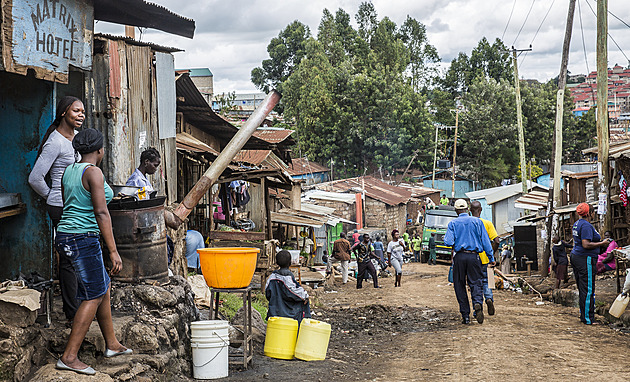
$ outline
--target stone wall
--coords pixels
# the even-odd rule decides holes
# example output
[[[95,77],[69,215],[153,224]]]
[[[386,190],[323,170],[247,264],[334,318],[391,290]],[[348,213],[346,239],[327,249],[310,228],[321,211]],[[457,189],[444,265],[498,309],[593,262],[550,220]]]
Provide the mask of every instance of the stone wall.
[[[395,206],[390,206],[380,201],[370,198],[366,198],[365,203],[365,225],[368,227],[381,227],[386,229],[388,236],[392,230],[397,229],[402,233],[405,232],[406,224],[406,214],[407,212],[406,205],[403,204]]]

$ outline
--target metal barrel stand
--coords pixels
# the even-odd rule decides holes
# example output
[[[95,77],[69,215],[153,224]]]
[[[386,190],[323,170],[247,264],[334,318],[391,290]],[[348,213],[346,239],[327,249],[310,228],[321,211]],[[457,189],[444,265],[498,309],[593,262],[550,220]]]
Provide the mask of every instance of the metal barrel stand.
[[[252,307],[251,287],[235,289],[229,289],[211,288],[211,296],[210,319],[218,319],[219,301],[220,293],[229,293],[240,294],[242,298],[244,310],[243,319],[243,340],[231,342],[236,345],[240,344],[242,348],[242,353],[230,354],[229,357],[229,364],[240,365],[247,369],[248,365],[252,360],[253,356],[252,312]]]

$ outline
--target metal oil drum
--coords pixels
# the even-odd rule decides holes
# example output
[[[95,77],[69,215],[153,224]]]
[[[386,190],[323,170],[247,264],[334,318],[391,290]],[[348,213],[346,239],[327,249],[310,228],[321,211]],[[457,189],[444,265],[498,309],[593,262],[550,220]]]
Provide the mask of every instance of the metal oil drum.
[[[131,203],[118,203],[112,202],[109,207],[114,237],[119,255],[122,261],[122,271],[116,275],[112,276],[113,280],[132,283],[157,281],[163,283],[168,282],[168,265],[166,227],[164,217],[164,197],[154,199],[135,201]],[[108,252],[105,245],[103,249],[106,262],[109,262]]]

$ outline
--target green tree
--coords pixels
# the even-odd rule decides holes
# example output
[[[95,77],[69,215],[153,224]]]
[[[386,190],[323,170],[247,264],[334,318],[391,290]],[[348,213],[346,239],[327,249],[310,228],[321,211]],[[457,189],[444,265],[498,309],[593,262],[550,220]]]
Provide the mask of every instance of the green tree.
[[[498,185],[502,179],[508,178],[515,172],[518,161],[518,144],[516,128],[515,101],[514,88],[505,80],[497,81],[492,78],[479,78],[469,86],[469,92],[464,95],[463,102],[467,112],[460,115],[461,120],[460,135],[461,139],[458,148],[458,161],[463,169],[473,174],[475,179],[484,187],[490,187]]]
[[[409,69],[412,86],[416,92],[423,90],[425,91],[436,82],[438,74],[435,64],[439,62],[440,58],[436,48],[428,42],[428,38],[426,32],[426,26],[407,15],[407,18],[399,30],[400,38],[407,48],[409,55]]]
[[[575,119],[573,128],[565,128],[563,138],[563,162],[567,163],[580,161],[584,160],[582,153],[582,150],[596,145],[596,137],[597,133],[596,128],[596,108],[594,107],[580,117]]]
[[[278,37],[273,38],[266,48],[270,58],[263,60],[261,67],[254,68],[251,73],[251,79],[254,85],[260,90],[266,93],[275,88],[281,91],[282,83],[286,81],[305,54],[305,46],[306,42],[311,35],[308,26],[296,20],[290,24],[279,33]]]
[[[498,37],[491,45],[484,36],[472,51],[470,57],[461,51],[457,58],[453,59],[450,66],[441,82],[441,88],[447,91],[454,95],[461,95],[466,92],[472,83],[479,78],[491,78],[497,81],[504,80],[509,81],[513,81],[513,70],[511,60],[507,48]]]

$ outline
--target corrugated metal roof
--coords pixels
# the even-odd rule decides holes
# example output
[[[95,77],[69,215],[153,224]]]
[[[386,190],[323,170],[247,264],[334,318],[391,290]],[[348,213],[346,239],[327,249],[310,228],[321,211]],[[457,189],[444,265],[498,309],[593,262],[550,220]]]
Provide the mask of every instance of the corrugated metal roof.
[[[496,203],[505,199],[522,193],[522,183],[512,184],[512,185],[489,188],[489,189],[482,190],[466,193],[467,197],[472,200],[476,200],[485,198],[488,205]],[[548,190],[548,188],[537,183],[528,180],[528,189],[531,190],[533,189]]]
[[[515,203],[515,207],[517,208],[533,210],[538,210],[543,209],[547,207],[548,199],[548,192],[540,191],[533,191],[529,193],[518,198]]]
[[[327,167],[321,165],[315,162],[310,161],[306,158],[292,158],[292,164],[289,168],[290,175],[294,176],[313,173],[327,172],[330,171]]]
[[[124,1],[114,0],[94,0],[94,19],[104,21],[125,25],[150,28],[190,38],[194,38],[195,24],[194,20],[178,15],[160,5],[151,3],[141,0],[128,0]]]
[[[215,113],[203,97],[190,77],[188,73],[182,73],[176,78],[177,111],[183,113],[187,121],[196,127],[219,139],[223,144],[227,144],[238,131],[238,129]],[[242,149],[268,150],[272,148],[272,144],[256,137],[251,137]]]
[[[310,218],[296,216],[291,214],[280,212],[271,212],[271,218],[272,222],[285,224],[297,226],[306,227],[318,228],[327,223]]]
[[[243,162],[257,166],[263,163],[272,152],[271,150],[242,150],[232,159],[237,162]]]
[[[210,70],[209,68],[189,68],[191,69],[187,69],[191,77],[208,76],[213,76],[213,74]]]
[[[194,152],[206,152],[218,156],[219,152],[208,145],[189,134],[185,133],[176,133],[176,148]]]
[[[618,158],[622,156],[630,156],[630,141],[626,139],[619,142],[611,143],[609,147],[609,158]],[[599,147],[595,146],[581,151],[584,154],[598,154],[598,148]]]
[[[306,203],[301,203],[301,209],[308,212],[323,214],[324,215],[333,214],[335,210],[335,208]]]
[[[407,203],[412,195],[411,191],[401,187],[390,185],[371,176],[361,177],[346,179],[323,183],[315,185],[316,189],[337,192],[352,192],[356,193],[365,191],[366,196],[392,206]]]
[[[413,197],[417,198],[429,195],[436,193],[442,193],[443,191],[439,189],[435,189],[433,188],[416,185],[413,185],[405,183],[403,183],[396,185],[399,187],[405,188],[411,191]]]
[[[267,142],[277,144],[282,142],[288,139],[295,131],[287,129],[278,129],[260,128],[255,131],[253,135],[258,138],[265,140]]]
[[[596,177],[598,176],[598,172],[595,170],[596,171],[591,171],[585,172],[575,173],[567,171],[562,171],[562,177],[576,179],[586,179]]]
[[[312,191],[307,191],[305,195],[307,199],[320,200],[326,201],[341,202],[349,204],[355,203],[355,196],[352,194],[342,193],[336,192],[332,192],[317,190],[310,190]]]
[[[120,40],[125,41],[128,45],[144,46],[148,46],[152,48],[152,49],[156,51],[172,53],[173,52],[182,52],[183,50],[178,48],[172,47],[163,46],[149,42],[145,42],[136,40],[132,38],[124,36],[100,33],[95,33],[93,38],[98,38],[112,40]]]

